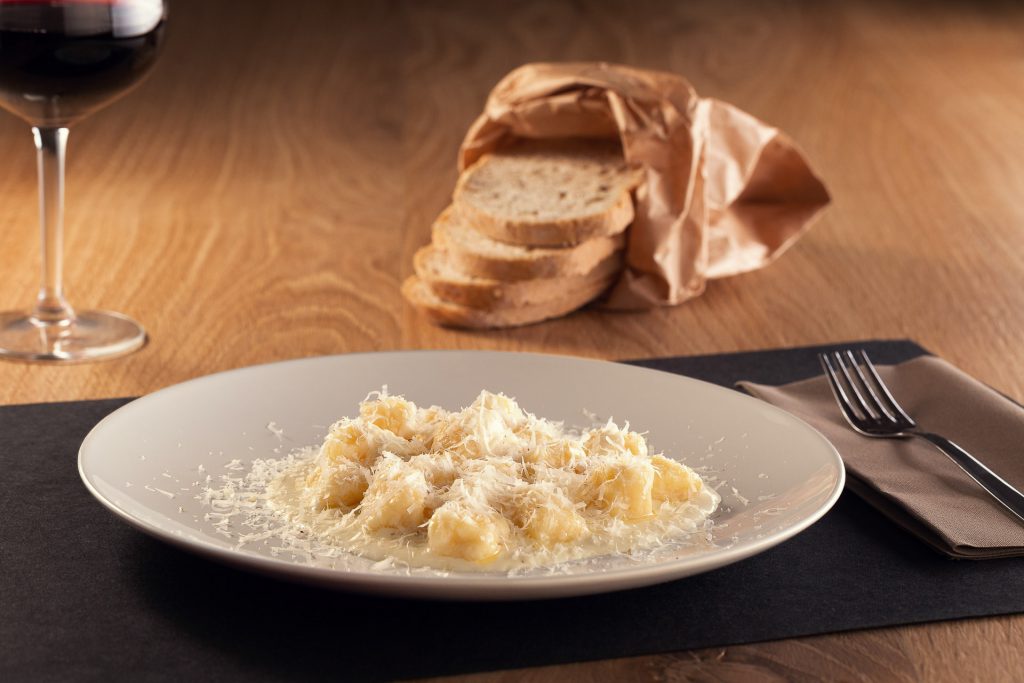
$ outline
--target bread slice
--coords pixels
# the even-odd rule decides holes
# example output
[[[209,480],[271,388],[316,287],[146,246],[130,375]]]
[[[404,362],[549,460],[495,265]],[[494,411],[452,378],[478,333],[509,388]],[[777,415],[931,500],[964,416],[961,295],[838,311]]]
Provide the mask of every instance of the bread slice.
[[[499,242],[479,232],[463,221],[453,207],[448,206],[435,221],[432,230],[432,244],[446,252],[453,267],[466,274],[482,278],[511,281],[581,275],[592,271],[597,264],[625,246],[624,234],[596,237],[573,247],[527,247]]]
[[[462,271],[451,262],[448,252],[433,246],[426,246],[417,251],[414,258],[414,266],[417,276],[427,283],[436,296],[449,302],[472,308],[491,309],[522,306],[552,301],[565,297],[567,293],[579,290],[599,281],[604,281],[618,273],[624,264],[621,252],[614,252],[584,274],[553,278],[511,281],[475,277]]]
[[[611,285],[615,278],[611,277],[589,284],[578,290],[567,292],[559,299],[515,307],[498,308],[490,310],[467,307],[447,301],[438,297],[427,283],[412,275],[402,284],[402,292],[405,298],[434,322],[443,326],[477,329],[501,328],[526,325],[561,316],[579,308],[597,297]]]
[[[454,205],[466,223],[495,240],[525,246],[552,246],[575,245],[591,238],[621,233],[633,221],[634,211],[630,192],[640,181],[640,171],[627,167],[617,142],[604,140],[568,139],[560,140],[528,141],[485,155],[461,174],[454,193]]]

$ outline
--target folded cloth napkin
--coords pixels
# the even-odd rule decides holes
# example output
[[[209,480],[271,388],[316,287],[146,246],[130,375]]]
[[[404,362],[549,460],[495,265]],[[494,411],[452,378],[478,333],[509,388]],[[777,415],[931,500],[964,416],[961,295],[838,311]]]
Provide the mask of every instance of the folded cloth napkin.
[[[779,387],[742,382],[738,385],[751,394],[795,414],[823,433],[836,446],[852,476],[848,478],[849,488],[915,535],[951,557],[977,559],[1024,556],[1024,524],[1011,514],[939,450],[924,439],[873,439],[856,434],[843,419],[824,375]],[[960,445],[1019,490],[1024,490],[1024,408],[938,358],[926,355],[899,365],[877,368],[899,403],[923,430],[941,434]]]

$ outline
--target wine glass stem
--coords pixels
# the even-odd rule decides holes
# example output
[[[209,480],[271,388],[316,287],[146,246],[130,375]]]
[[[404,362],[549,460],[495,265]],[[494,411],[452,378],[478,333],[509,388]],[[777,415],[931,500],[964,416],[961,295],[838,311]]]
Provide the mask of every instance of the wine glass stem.
[[[32,127],[37,154],[37,161],[40,208],[42,281],[32,316],[36,322],[47,325],[70,325],[74,318],[74,311],[64,298],[62,279],[64,181],[65,151],[69,129],[62,127]]]

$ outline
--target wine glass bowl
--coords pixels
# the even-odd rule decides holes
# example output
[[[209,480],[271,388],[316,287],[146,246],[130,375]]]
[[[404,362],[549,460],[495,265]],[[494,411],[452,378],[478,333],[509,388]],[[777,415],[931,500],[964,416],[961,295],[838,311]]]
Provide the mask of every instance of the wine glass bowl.
[[[0,358],[68,362],[116,356],[141,348],[147,338],[141,325],[124,315],[106,311],[76,312],[64,298],[62,275],[64,165],[68,128],[75,122],[116,100],[144,78],[155,62],[164,37],[165,3],[160,0],[0,0],[0,106],[31,124],[37,153],[40,205],[42,282],[35,305],[30,311],[0,313]]]
[[[66,126],[113,101],[146,75],[155,61],[163,36],[163,8],[161,2],[116,0],[104,2],[5,2],[0,0],[0,105],[33,125]]]

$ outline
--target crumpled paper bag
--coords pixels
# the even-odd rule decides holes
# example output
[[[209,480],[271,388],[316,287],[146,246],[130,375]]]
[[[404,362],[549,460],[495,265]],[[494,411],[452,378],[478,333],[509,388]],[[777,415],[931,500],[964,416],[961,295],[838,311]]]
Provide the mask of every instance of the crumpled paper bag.
[[[827,191],[794,144],[783,132],[722,101],[698,97],[689,83],[679,75],[603,63],[533,63],[514,69],[492,89],[484,111],[465,136],[460,152],[460,171],[484,154],[519,138],[604,137],[620,139],[627,162],[644,168],[644,180],[636,192],[636,216],[629,235],[625,270],[603,304],[614,309],[639,309],[678,304],[702,293],[708,279],[730,276],[763,267],[777,257],[808,228],[813,217],[830,201]]]

